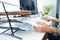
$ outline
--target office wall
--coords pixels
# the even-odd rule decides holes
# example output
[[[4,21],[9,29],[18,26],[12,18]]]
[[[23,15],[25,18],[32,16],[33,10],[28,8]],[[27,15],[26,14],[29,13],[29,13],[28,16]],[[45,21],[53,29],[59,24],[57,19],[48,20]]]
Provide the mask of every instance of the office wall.
[[[6,10],[10,12],[11,11],[16,11],[20,9],[19,7],[14,6],[5,4]],[[9,3],[14,4],[18,6],[19,6],[19,0],[0,0],[1,1]],[[0,12],[4,12],[4,10],[1,2],[0,4]]]
[[[42,11],[43,13],[43,7],[46,5],[52,4],[54,7],[51,13],[55,15],[51,15],[55,17],[56,15],[56,6],[57,0],[37,0],[38,12]]]
[[[43,12],[43,7],[47,5],[52,4],[54,8],[49,12],[49,16],[50,15],[54,17],[56,17],[56,12],[57,4],[57,0],[37,0],[38,12]],[[52,25],[55,26],[55,22],[52,22]]]

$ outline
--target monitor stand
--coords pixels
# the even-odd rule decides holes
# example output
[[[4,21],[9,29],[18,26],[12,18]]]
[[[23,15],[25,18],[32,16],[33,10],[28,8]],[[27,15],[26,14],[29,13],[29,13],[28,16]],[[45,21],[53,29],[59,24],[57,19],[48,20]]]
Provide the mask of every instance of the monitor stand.
[[[8,12],[7,12],[4,4],[6,4],[5,2],[0,1],[2,4],[7,17],[10,28],[11,29],[11,32],[12,34],[8,34],[14,37],[19,39],[22,40],[23,39],[14,35],[13,28],[12,28],[11,22],[8,15]],[[7,4],[8,4],[8,3]]]

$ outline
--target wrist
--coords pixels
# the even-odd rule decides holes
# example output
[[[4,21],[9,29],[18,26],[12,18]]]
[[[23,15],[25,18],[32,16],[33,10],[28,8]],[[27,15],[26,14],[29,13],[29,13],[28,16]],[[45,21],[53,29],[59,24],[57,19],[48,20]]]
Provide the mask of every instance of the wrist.
[[[52,34],[55,30],[55,27],[52,27],[52,32],[51,32]]]
[[[48,33],[52,33],[56,30],[55,29],[54,27],[50,27],[50,32]]]
[[[57,18],[53,18],[52,20],[51,18],[51,21],[55,21],[56,19]]]
[[[58,35],[60,35],[60,28],[58,28]]]
[[[56,27],[54,27],[54,30],[53,35],[57,36],[58,34],[58,28]]]

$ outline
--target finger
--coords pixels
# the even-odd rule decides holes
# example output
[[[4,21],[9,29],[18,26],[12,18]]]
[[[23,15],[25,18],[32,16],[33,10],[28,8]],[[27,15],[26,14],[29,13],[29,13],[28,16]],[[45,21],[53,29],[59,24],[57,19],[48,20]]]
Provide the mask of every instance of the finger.
[[[41,22],[37,22],[38,25],[43,25],[47,23]]]
[[[34,30],[37,31],[38,31],[39,28],[38,27],[34,27]]]
[[[38,27],[34,26],[34,29],[38,29]]]
[[[45,17],[42,19],[49,20],[49,18]]]
[[[34,27],[34,30],[37,32],[43,32],[43,30],[42,30],[38,27]]]

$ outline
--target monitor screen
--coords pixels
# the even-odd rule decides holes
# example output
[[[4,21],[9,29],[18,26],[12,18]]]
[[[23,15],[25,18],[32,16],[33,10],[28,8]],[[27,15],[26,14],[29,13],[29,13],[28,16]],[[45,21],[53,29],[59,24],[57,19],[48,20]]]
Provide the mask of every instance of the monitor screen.
[[[20,0],[20,9],[23,10],[28,10],[32,12],[33,14],[36,13],[37,13],[37,7],[36,9],[37,5],[37,1],[35,0]]]

